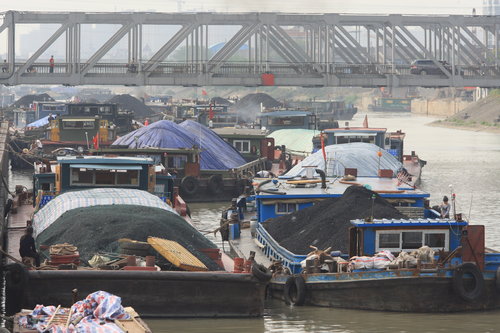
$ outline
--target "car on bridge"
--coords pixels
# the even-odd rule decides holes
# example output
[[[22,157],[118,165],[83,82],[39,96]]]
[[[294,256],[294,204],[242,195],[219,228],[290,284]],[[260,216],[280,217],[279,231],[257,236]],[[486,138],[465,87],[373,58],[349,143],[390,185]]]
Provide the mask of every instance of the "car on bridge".
[[[446,75],[438,65],[439,62],[447,71],[452,72],[452,66],[445,61],[437,61],[430,59],[419,59],[421,60],[416,60],[411,63],[410,68],[410,74],[425,75]],[[459,69],[455,65],[455,74],[464,75],[464,71]]]

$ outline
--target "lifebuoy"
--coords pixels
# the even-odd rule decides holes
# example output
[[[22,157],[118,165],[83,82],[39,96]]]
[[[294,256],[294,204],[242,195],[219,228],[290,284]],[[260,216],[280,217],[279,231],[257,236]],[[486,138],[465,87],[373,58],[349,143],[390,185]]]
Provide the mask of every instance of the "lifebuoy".
[[[182,192],[182,194],[189,195],[194,195],[198,191],[199,185],[198,181],[195,177],[191,176],[185,176],[181,181],[180,187]]]
[[[285,302],[290,305],[295,305],[300,306],[304,304],[306,293],[306,288],[305,281],[302,275],[291,275],[286,281],[284,288],[284,294]]]
[[[252,273],[259,281],[267,283],[272,277],[272,274],[269,269],[268,270],[265,266],[260,264],[254,263],[251,268]]]
[[[221,175],[211,175],[208,180],[208,189],[211,194],[221,194],[224,190],[224,184],[223,179]]]
[[[481,297],[484,293],[485,289],[485,284],[482,272],[479,269],[475,264],[471,263],[465,263],[455,268],[453,275],[453,287],[455,291],[460,297],[466,301],[472,301],[476,300]],[[465,273],[471,275],[473,280],[472,288],[468,288],[464,281],[464,277]]]

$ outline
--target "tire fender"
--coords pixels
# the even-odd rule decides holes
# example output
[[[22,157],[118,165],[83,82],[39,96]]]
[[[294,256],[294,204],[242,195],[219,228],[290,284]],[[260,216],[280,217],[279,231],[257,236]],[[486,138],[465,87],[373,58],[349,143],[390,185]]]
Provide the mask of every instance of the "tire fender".
[[[244,178],[243,178],[236,180],[236,184],[234,190],[234,195],[238,196],[245,193],[247,188],[248,180]]]
[[[267,269],[264,265],[260,264],[254,263],[251,268],[252,275],[256,277],[261,282],[265,283],[269,282],[272,277],[272,274],[269,269]]]
[[[465,263],[455,268],[453,275],[453,287],[456,293],[464,300],[470,302],[474,301],[478,299],[484,295],[485,289],[485,283],[484,278],[482,273],[476,265],[472,263]],[[474,280],[474,288],[471,290],[466,290],[464,282],[464,274],[470,274]],[[498,276],[498,270],[497,273]]]
[[[305,281],[302,275],[293,275],[289,277],[286,281],[284,288],[284,294],[285,302],[289,305],[294,305],[299,306],[303,305],[305,300],[306,294],[306,288]]]
[[[198,181],[195,177],[191,176],[187,176],[183,178],[182,179],[180,185],[181,190],[183,194],[190,195],[194,195],[198,191],[199,185]]]
[[[497,291],[500,292],[500,267],[498,267],[496,271],[496,278],[495,282]]]
[[[208,180],[208,189],[211,194],[219,194],[223,192],[224,190],[224,184],[222,176],[217,174],[215,175],[211,175]]]
[[[23,305],[24,295],[28,281],[28,273],[26,269],[23,265],[16,263],[5,265],[6,296],[5,303],[5,310],[7,315],[12,315],[20,311]]]

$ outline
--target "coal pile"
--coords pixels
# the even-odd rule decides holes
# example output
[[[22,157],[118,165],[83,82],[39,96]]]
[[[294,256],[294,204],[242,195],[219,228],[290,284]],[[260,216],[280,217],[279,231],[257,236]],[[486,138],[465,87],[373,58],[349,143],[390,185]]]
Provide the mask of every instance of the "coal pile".
[[[263,93],[256,93],[252,94],[249,94],[240,99],[233,107],[242,117],[248,120],[254,120],[255,116],[261,111],[261,103],[264,108],[273,108],[282,107],[282,104],[267,94]]]
[[[372,214],[372,201],[373,203],[373,218],[393,218],[398,219],[407,217],[401,213],[387,201],[374,192],[360,186],[352,186],[347,188],[342,197],[326,199],[310,207],[264,222],[265,228],[278,243],[293,253],[302,255],[311,252],[310,244],[322,250],[330,247],[334,250],[338,250],[348,254],[349,246],[349,229],[352,225],[349,220],[369,218]],[[374,194],[375,199],[371,200]]]
[[[217,246],[211,242],[179,216],[171,212],[158,208],[133,205],[120,205],[118,209],[117,205],[105,205],[73,209],[66,212],[62,215],[36,238],[37,245],[51,245],[66,242],[77,246],[82,260],[87,261],[98,252],[104,252],[119,253],[119,246],[118,239],[125,238],[141,241],[147,241],[148,236],[158,237],[176,241],[187,249],[211,270],[217,270],[218,266],[204,254],[196,249],[217,248]]]
[[[45,93],[36,95],[26,95],[17,100],[16,102],[12,104],[12,107],[22,108],[23,107],[28,107],[35,101],[55,101],[51,96]]]
[[[217,96],[210,99],[210,103],[212,103],[216,105],[232,105],[232,102],[227,99],[220,97]]]
[[[134,97],[128,94],[124,94],[120,95],[116,95],[107,102],[111,103],[115,103],[119,105],[122,110],[133,111],[136,119],[147,117],[153,114],[154,112],[150,107],[146,105],[141,101]]]
[[[268,108],[272,108],[281,107],[283,103],[281,103],[269,95],[264,93],[252,93],[254,94],[249,94],[240,99],[235,105],[236,109],[252,107],[258,107],[260,112],[260,104],[262,103],[263,107]]]

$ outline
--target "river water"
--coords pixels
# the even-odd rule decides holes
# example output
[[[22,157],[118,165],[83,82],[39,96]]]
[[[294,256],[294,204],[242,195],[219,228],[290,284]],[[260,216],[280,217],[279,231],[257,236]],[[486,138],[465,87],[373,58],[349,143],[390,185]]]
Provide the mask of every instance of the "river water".
[[[431,194],[431,205],[439,204],[443,196],[456,193],[456,203],[457,211],[470,218],[472,224],[484,224],[486,228],[486,243],[488,247],[500,249],[500,134],[495,134],[426,126],[436,118],[406,114],[384,113],[370,113],[368,120],[370,127],[384,127],[391,131],[401,129],[406,133],[405,152],[415,151],[428,164],[423,168],[421,188]],[[496,311],[450,314],[412,314],[349,310],[312,307],[289,307],[277,301],[267,300],[264,318],[248,319],[189,319],[151,320],[147,321],[154,332],[184,332],[188,333],[207,332],[288,332],[292,333],[307,332],[341,332],[352,333],[375,332],[433,332],[446,333],[469,332],[473,333],[500,332],[500,311]],[[200,230],[210,231],[218,226],[221,211],[229,203],[190,204],[193,221]],[[19,181],[26,184],[29,173],[14,173],[10,180],[11,187]],[[350,122],[351,126],[361,126],[365,114],[359,114]],[[220,244],[220,238],[214,238],[212,234],[207,234],[215,243]]]

